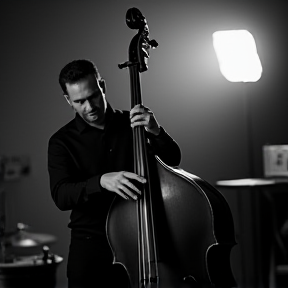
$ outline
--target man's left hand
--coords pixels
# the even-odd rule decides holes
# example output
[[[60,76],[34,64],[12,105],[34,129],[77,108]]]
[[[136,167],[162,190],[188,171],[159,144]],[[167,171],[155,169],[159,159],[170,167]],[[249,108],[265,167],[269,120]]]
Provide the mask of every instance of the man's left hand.
[[[160,127],[153,113],[149,108],[139,104],[133,107],[130,112],[130,116],[131,126],[133,128],[137,126],[144,126],[147,131],[157,136],[160,132]]]

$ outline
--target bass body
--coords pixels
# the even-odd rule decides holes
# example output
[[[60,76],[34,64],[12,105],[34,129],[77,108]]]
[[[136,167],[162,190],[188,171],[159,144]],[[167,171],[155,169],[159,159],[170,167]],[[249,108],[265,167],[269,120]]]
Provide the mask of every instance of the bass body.
[[[166,288],[219,287],[232,287],[236,285],[230,266],[230,254],[232,247],[236,244],[234,234],[234,225],[230,209],[225,199],[220,192],[204,180],[179,168],[167,167],[157,156],[150,162],[154,162],[150,167],[150,180],[153,187],[152,194],[155,237],[157,248],[157,258],[149,261],[156,261],[155,265],[158,266],[158,274],[153,280],[148,270],[145,279],[141,278],[139,259],[141,253],[138,236],[139,202],[126,201],[116,197],[111,207],[107,222],[107,234],[114,256],[114,263],[123,264],[129,276],[131,288],[149,287]]]

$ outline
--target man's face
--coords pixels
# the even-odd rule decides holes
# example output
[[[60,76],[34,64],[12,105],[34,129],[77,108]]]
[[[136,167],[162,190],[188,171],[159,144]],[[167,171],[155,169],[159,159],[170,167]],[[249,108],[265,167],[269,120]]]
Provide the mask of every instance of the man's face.
[[[69,104],[73,107],[76,112],[89,124],[93,126],[100,127],[104,126],[105,115],[107,104],[105,96],[105,83],[103,79],[101,80],[96,79],[95,75],[91,74],[73,84],[66,84],[68,95],[64,95]]]

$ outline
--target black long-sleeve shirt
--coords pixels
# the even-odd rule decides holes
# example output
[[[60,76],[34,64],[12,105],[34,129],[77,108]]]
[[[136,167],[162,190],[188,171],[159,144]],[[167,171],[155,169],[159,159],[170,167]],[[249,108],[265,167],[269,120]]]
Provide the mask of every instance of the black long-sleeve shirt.
[[[130,123],[129,111],[114,110],[108,103],[107,114],[107,120],[104,130],[98,129],[89,125],[76,113],[75,118],[56,132],[50,139],[48,145],[48,168],[50,179],[50,188],[53,200],[60,210],[72,210],[68,227],[72,229],[72,235],[87,236],[93,236],[105,233],[105,225],[107,214],[115,194],[104,189],[100,184],[100,178],[104,173],[122,171],[133,171],[133,149],[132,130]],[[175,166],[179,165],[181,158],[181,152],[176,142],[169,136],[165,130],[161,127],[160,133],[157,137],[150,133],[146,133],[150,143],[148,147],[151,147],[154,154],[159,156],[162,161],[171,166]]]

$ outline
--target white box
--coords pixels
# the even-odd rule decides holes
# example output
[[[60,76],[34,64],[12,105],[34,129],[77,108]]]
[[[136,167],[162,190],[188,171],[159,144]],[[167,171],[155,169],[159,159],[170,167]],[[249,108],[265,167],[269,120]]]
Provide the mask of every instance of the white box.
[[[266,177],[273,177],[282,176],[287,177],[288,175],[288,145],[264,145],[263,148],[264,171],[265,178]]]

